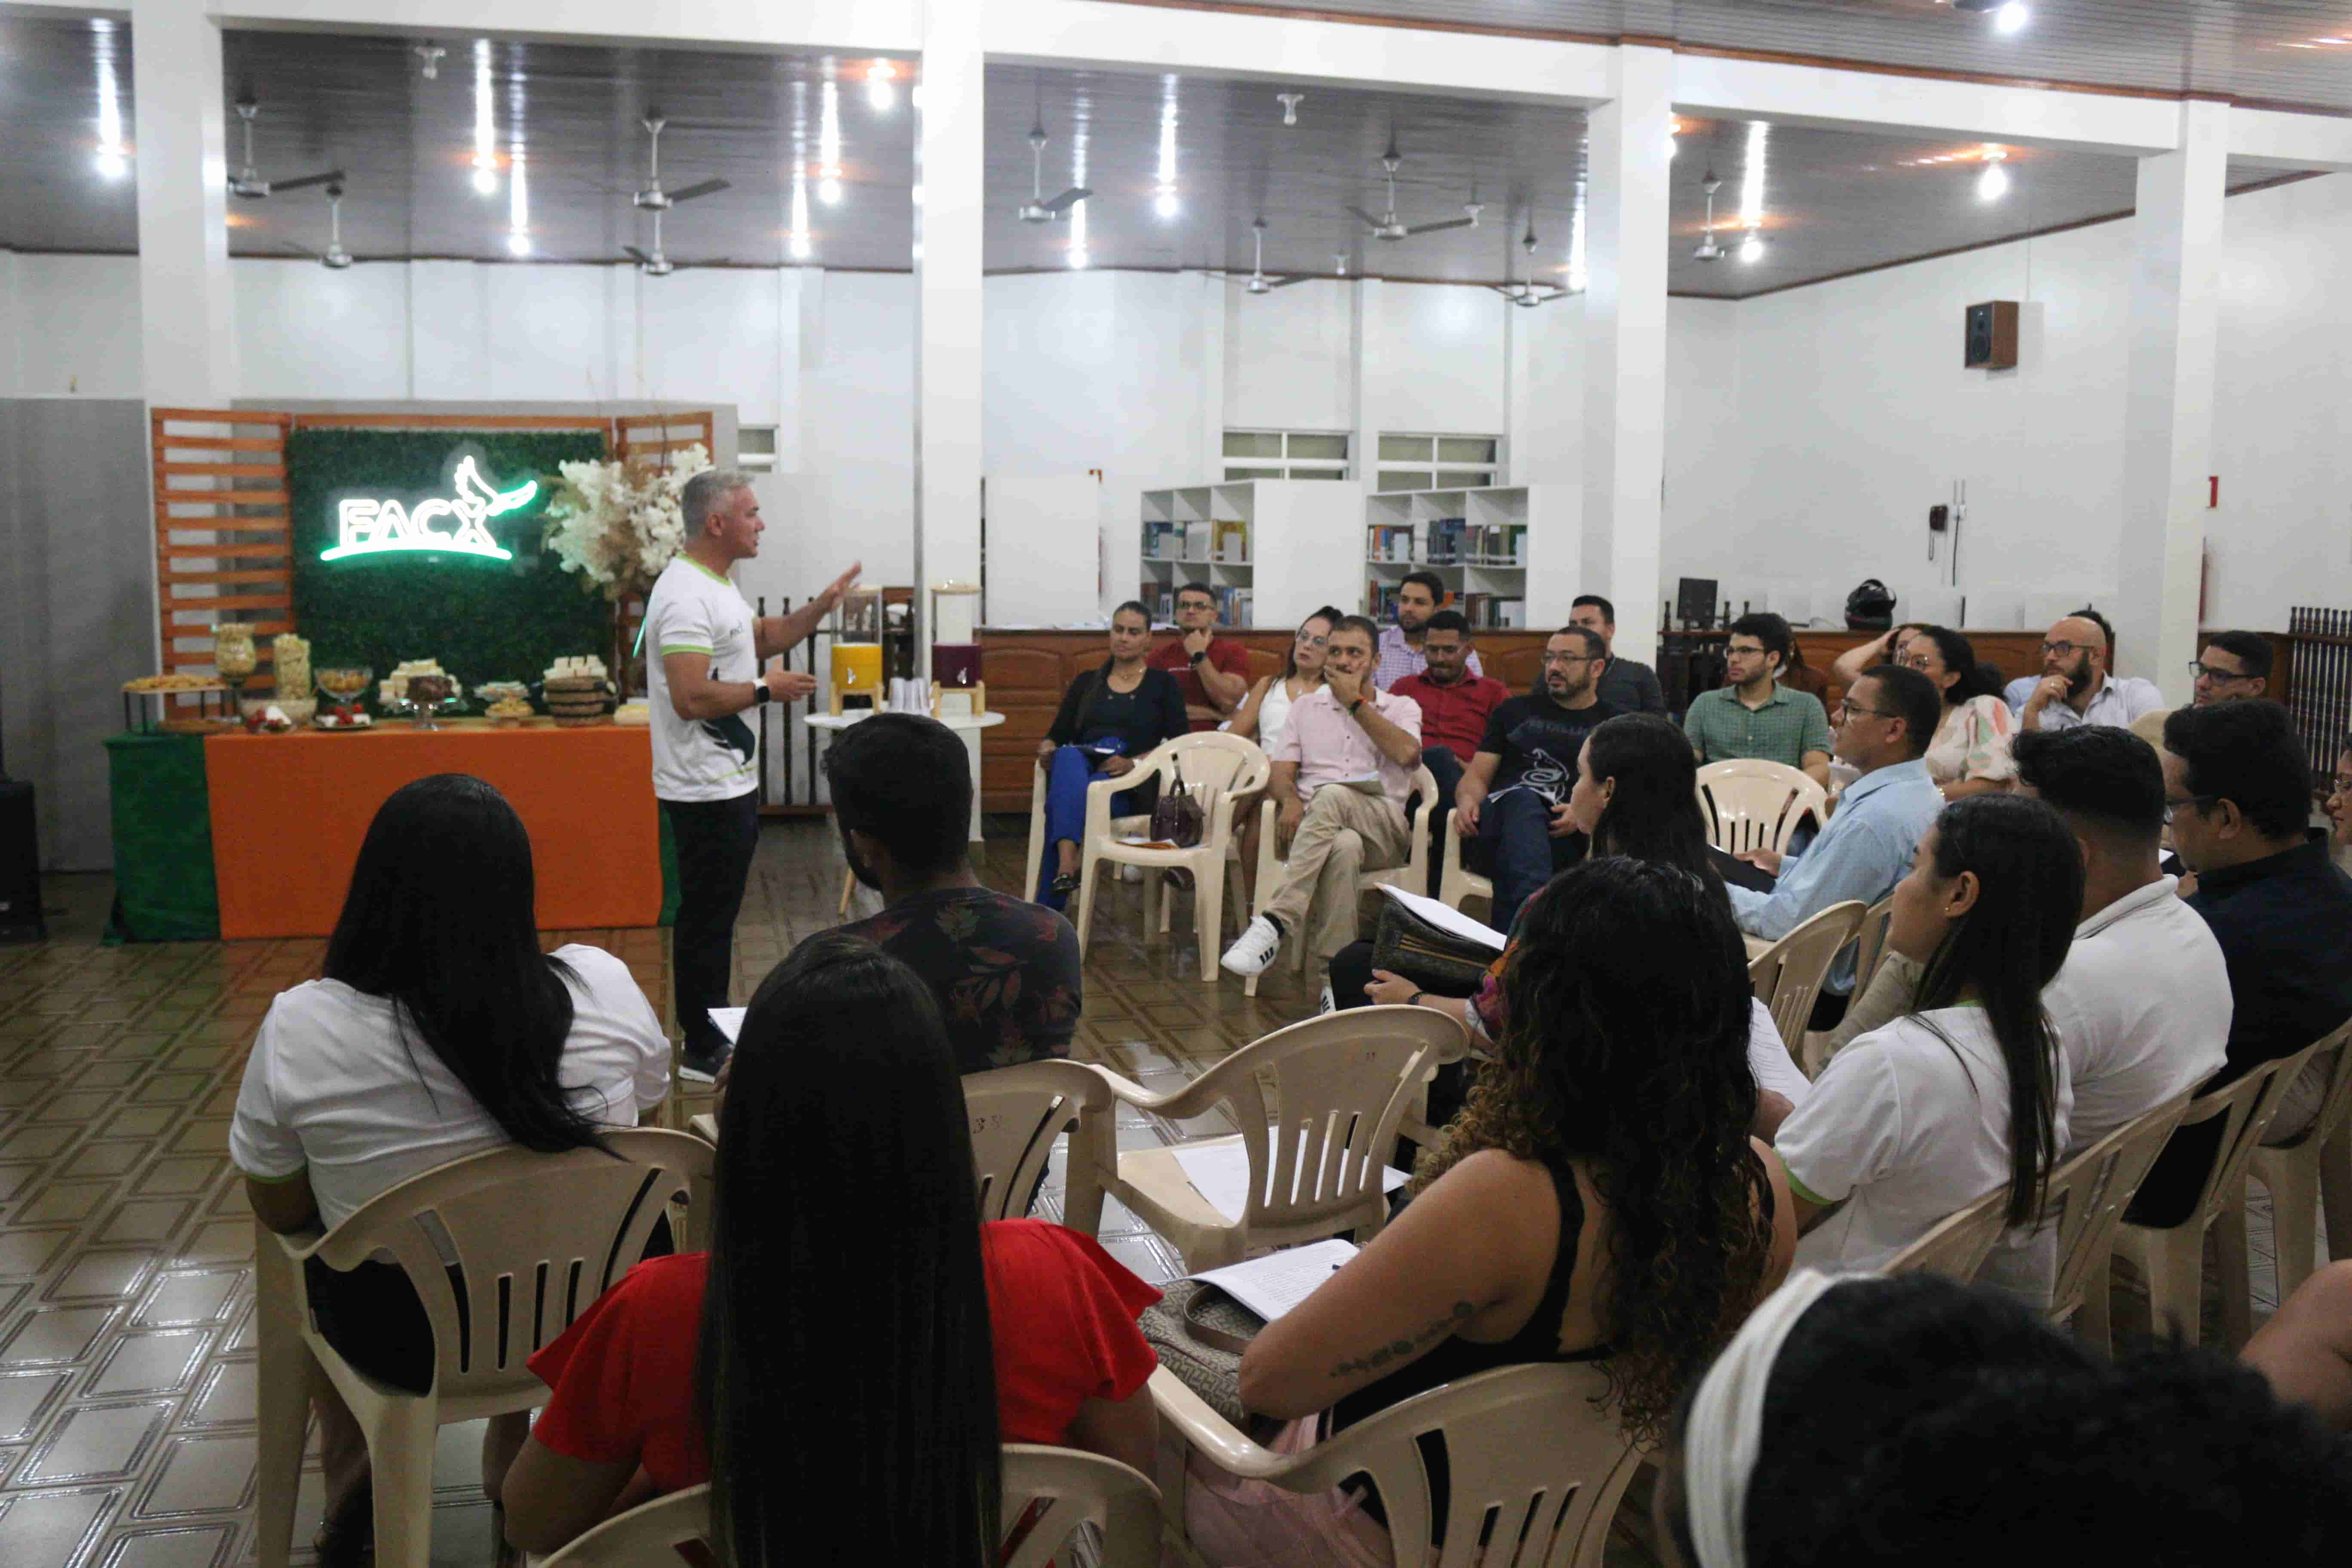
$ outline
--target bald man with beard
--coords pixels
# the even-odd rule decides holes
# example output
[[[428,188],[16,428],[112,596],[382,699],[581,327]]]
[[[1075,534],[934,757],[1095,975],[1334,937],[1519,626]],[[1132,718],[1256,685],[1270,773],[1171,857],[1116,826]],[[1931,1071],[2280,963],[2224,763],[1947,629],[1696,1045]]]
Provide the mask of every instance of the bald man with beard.
[[[2042,676],[2027,693],[2020,709],[2021,728],[2028,731],[2057,731],[2086,723],[2126,728],[2142,716],[2167,706],[2156,684],[2143,679],[2114,676],[2108,671],[2111,641],[2103,622],[2081,615],[2066,616],[2052,626],[2042,645]]]

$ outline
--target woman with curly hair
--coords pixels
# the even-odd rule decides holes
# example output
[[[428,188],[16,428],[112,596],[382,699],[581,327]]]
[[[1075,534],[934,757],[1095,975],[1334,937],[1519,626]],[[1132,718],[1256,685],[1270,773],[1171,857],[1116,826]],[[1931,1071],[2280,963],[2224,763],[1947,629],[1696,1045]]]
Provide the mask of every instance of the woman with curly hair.
[[[1751,1011],[1744,948],[1720,891],[1682,867],[1606,857],[1564,872],[1526,910],[1503,982],[1509,1006],[1496,1057],[1415,1177],[1412,1203],[1321,1289],[1256,1337],[1242,1360],[1239,1392],[1250,1410],[1288,1421],[1272,1446],[1290,1454],[1407,1397],[1496,1366],[1579,1359],[1605,1364],[1613,1414],[1635,1435],[1656,1436],[1686,1383],[1786,1271],[1795,1245],[1791,1199],[1775,1155],[1748,1133],[1758,1092],[1746,1058]],[[1188,1534],[1207,1560],[1229,1564],[1314,1562],[1387,1563],[1391,1552],[1377,1494],[1300,1497],[1199,1468],[1188,1488]]]

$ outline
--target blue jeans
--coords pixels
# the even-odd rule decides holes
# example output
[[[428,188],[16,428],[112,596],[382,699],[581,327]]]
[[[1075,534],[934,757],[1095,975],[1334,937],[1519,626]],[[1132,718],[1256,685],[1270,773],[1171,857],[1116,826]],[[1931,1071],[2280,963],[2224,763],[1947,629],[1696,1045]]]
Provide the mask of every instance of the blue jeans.
[[[1085,825],[1087,789],[1107,758],[1079,745],[1058,746],[1048,767],[1044,837],[1045,845],[1040,862],[1040,886],[1034,891],[1036,900],[1058,910],[1065,906],[1067,895],[1053,892],[1051,884],[1057,873],[1057,846],[1064,841],[1082,843]],[[1115,794],[1109,805],[1112,816],[1132,814],[1139,791],[1131,790]]]
[[[1522,905],[1559,871],[1577,863],[1583,857],[1585,839],[1580,833],[1554,838],[1549,832],[1551,806],[1542,796],[1528,789],[1516,789],[1486,799],[1479,816],[1479,837],[1490,847],[1491,879],[1495,888],[1491,924],[1508,933]]]

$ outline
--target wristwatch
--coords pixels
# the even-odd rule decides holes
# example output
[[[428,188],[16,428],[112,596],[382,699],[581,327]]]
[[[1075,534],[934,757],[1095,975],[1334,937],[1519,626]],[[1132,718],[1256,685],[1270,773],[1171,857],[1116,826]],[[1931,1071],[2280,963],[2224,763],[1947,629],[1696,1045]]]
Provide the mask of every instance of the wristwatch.
[[[755,695],[752,705],[756,706],[771,701],[774,695],[764,675],[754,679]]]
[[[1347,711],[1350,718],[1354,718],[1364,704],[1365,699],[1360,696],[1348,705]]]
[[[1193,665],[1200,665],[1207,657],[1205,650],[1192,652],[1189,657],[1189,662]]]
[[[1427,992],[1417,989],[1407,1001],[1405,1005],[1417,1007]]]

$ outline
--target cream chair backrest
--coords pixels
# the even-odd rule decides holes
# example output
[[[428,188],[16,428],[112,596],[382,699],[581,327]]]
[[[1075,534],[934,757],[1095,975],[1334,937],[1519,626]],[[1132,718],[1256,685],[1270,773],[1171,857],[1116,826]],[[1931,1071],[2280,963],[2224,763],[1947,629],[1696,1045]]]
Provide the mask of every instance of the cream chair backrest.
[[[382,1249],[394,1255],[418,1292],[433,1331],[436,1364],[435,1394],[441,1402],[538,1388],[527,1358],[556,1336],[642,1257],[651,1229],[671,1198],[684,1194],[698,1215],[709,1202],[713,1147],[684,1132],[637,1127],[602,1134],[614,1154],[589,1148],[552,1155],[508,1147],[453,1162],[387,1189],[320,1239],[314,1255],[328,1267],[346,1271]],[[445,1239],[456,1261],[446,1265],[436,1237]]]
[[[2005,1184],[1956,1212],[1922,1235],[1885,1265],[1882,1271],[1888,1275],[1927,1271],[1962,1284],[1971,1283],[2003,1232],[2008,1191]]]
[[[1505,1366],[1406,1399],[1317,1445],[1283,1479],[1286,1489],[1309,1492],[1337,1485],[1357,1472],[1370,1473],[1384,1504],[1397,1563],[1448,1568],[1600,1567],[1612,1516],[1643,1456],[1601,1402],[1608,1386],[1605,1373],[1590,1363]],[[1433,1547],[1434,1486],[1426,1450],[1441,1444],[1448,1467],[1443,1550]]]
[[[2327,1078],[2320,1107],[2309,1127],[2290,1142],[2275,1148],[2299,1148],[2315,1142],[2324,1143],[2352,1119],[2352,1022],[2348,1022],[2317,1042],[2311,1054],[2313,1060],[2326,1065]],[[2352,1223],[2350,1215],[2339,1223]]]
[[[1408,861],[1405,867],[1367,873],[1363,879],[1366,887],[1389,882],[1417,895],[1426,894],[1429,886],[1430,813],[1451,808],[1440,796],[1435,778],[1427,765],[1419,765],[1410,780],[1407,801],[1420,801],[1412,816],[1408,835]]]
[[[2189,1223],[2200,1223],[2239,1193],[2250,1162],[2290,1085],[2320,1049],[2336,1037],[2331,1035],[2291,1056],[2265,1063],[2232,1084],[2190,1100],[2178,1125],[2184,1128],[2217,1119],[2221,1122],[2220,1145]]]
[[[1892,893],[1888,897],[1871,906],[1864,917],[1857,937],[1856,979],[1853,994],[1858,997],[1869,983],[1885,950],[1885,943],[1891,926]]]
[[[1255,1237],[1271,1227],[1308,1229],[1346,1214],[1380,1191],[1382,1168],[1394,1145],[1397,1128],[1426,1073],[1448,1047],[1460,1050],[1460,1022],[1426,1008],[1380,1007],[1342,1010],[1288,1026],[1234,1053],[1200,1076],[1192,1089],[1202,1100],[1226,1102],[1240,1129],[1253,1179],[1244,1222]],[[1273,1078],[1276,1095],[1271,1107],[1263,1092],[1261,1074]]]
[[[656,1498],[603,1522],[551,1554],[537,1560],[537,1568],[682,1568],[698,1560],[680,1549],[699,1542],[707,1552],[709,1536],[710,1485],[705,1483]]]
[[[988,1072],[968,1075],[962,1080],[979,1186],[981,1220],[1020,1218],[1026,1214],[1029,1197],[1044,1173],[1056,1140],[1076,1125],[1088,1105],[1108,1105],[1108,1096],[1101,1079],[1082,1064],[1062,1060],[1041,1060]]]
[[[2184,1093],[2139,1116],[2063,1162],[2049,1175],[2042,1225],[2056,1226],[2055,1264],[2050,1312],[2062,1321],[2080,1307],[2094,1269],[2102,1274],[2096,1285],[2103,1290],[2116,1229],[2134,1194],[2190,1105],[2190,1095]]]
[[[1727,854],[1758,847],[1783,851],[1808,811],[1818,820],[1826,820],[1827,795],[1821,785],[1795,767],[1759,759],[1736,759],[1706,764],[1697,771],[1698,799],[1709,825],[1710,842]]]
[[[1058,1556],[1067,1563],[1069,1537],[1081,1523],[1095,1522],[1102,1531],[1101,1552],[1094,1559],[1105,1568],[1155,1568],[1160,1557],[1160,1490],[1147,1477],[1121,1463],[1097,1455],[1067,1448],[1008,1443],[1003,1449],[1002,1518],[1009,1539],[1034,1504],[1045,1504],[1013,1549],[1001,1558],[999,1568],[1045,1568]]]
[[[1856,900],[1829,907],[1804,921],[1748,964],[1754,996],[1767,1005],[1782,1038],[1795,1054],[1801,1050],[1815,1001],[1833,962],[1866,915],[1866,907]]]

